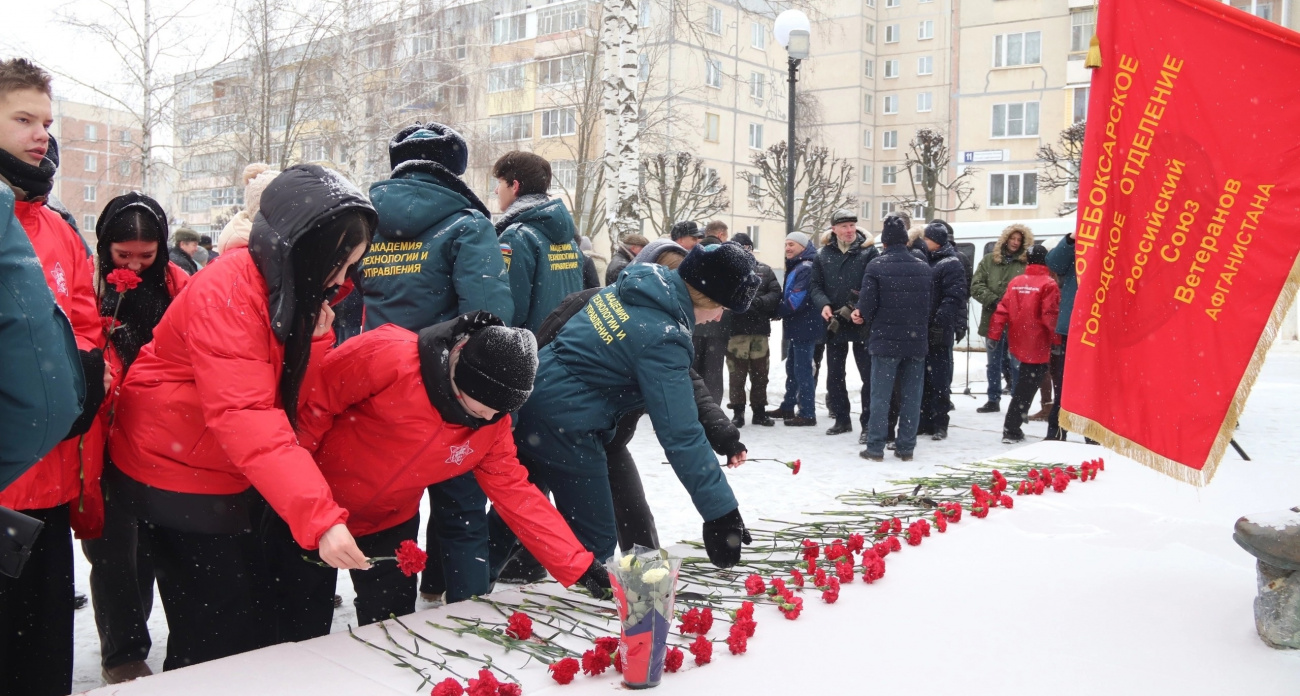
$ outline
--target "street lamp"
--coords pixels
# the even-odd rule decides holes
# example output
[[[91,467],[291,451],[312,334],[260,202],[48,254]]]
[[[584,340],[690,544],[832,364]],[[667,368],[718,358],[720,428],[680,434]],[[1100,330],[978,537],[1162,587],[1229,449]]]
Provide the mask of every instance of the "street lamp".
[[[773,30],[776,39],[788,52],[788,135],[787,140],[786,227],[787,235],[794,231],[794,217],[796,145],[795,134],[796,102],[795,92],[798,68],[802,60],[808,58],[810,50],[810,21],[804,13],[796,9],[791,9],[783,12],[776,18]]]

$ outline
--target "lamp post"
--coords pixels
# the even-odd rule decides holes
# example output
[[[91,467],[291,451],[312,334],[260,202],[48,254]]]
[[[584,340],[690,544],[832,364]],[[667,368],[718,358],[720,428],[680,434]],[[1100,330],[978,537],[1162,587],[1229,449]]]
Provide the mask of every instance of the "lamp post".
[[[795,9],[783,11],[776,19],[773,28],[775,39],[788,51],[788,117],[786,194],[786,235],[794,231],[795,217],[794,208],[795,190],[796,138],[795,130],[796,116],[796,86],[798,69],[801,61],[809,56],[810,48],[810,22],[804,13]]]

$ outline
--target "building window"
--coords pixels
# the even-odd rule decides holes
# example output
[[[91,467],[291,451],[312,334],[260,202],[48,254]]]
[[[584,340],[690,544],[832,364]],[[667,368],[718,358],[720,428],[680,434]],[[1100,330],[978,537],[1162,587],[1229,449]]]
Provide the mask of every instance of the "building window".
[[[1006,172],[1006,173],[990,173],[989,198],[989,207],[1008,208],[1012,207],[1027,208],[1037,208],[1037,172]]]
[[[526,14],[518,14],[513,16],[493,18],[493,43],[498,45],[523,40],[526,36]]]
[[[761,100],[765,98],[765,79],[763,74],[756,72],[752,72],[750,80],[750,96],[757,100]]]
[[[897,149],[898,145],[898,130],[889,130],[882,132],[882,149]]]
[[[721,35],[723,28],[723,19],[722,10],[710,4],[707,8],[707,32],[717,35]]]
[[[571,135],[576,134],[576,118],[574,109],[550,109],[542,112],[542,137],[553,137]]]
[[[302,147],[302,158],[304,162],[327,161],[331,159],[332,149],[331,144],[322,139],[312,139],[308,140],[304,140]]]
[[[706,84],[711,87],[719,89],[722,87],[722,71],[720,61],[710,58],[706,58]]]
[[[866,43],[874,45],[876,43],[875,32],[875,25],[869,23],[864,26],[864,39]]]
[[[584,54],[576,54],[542,61],[538,62],[538,83],[542,85],[553,85],[564,84],[582,81],[585,77],[586,71],[586,62]],[[518,75],[518,87],[522,87],[524,81],[523,66],[520,65]]]
[[[748,129],[748,146],[752,149],[761,149],[763,146],[763,125],[750,123]]]
[[[927,56],[918,57],[917,68],[917,74],[920,76],[927,76],[933,74],[933,56]]]
[[[866,149],[873,149],[873,131],[870,129],[864,129],[863,134],[863,147]]]
[[[125,178],[130,176],[131,172],[131,161],[124,159],[119,162],[117,167],[119,176]]]
[[[467,58],[467,37],[462,34],[455,38],[453,46],[453,51],[454,55],[457,60],[463,60]]]
[[[128,130],[122,130],[119,134],[119,142],[122,144],[128,144],[128,145],[132,143],[132,133]]]
[[[870,94],[865,94],[863,103],[864,105],[864,113],[869,114],[873,113],[874,101],[874,95]]]
[[[896,8],[901,6],[901,0],[886,0],[885,7],[888,8]]]
[[[755,251],[759,250],[760,230],[760,225],[747,225],[745,231],[750,236],[753,243],[753,248]]]
[[[83,201],[88,202],[96,202],[96,185],[85,185],[83,188]]]
[[[95,142],[97,139],[97,124],[86,124],[84,128],[84,140],[91,142]]]
[[[1073,104],[1072,103],[1073,118],[1072,123],[1078,123],[1086,120],[1088,113],[1088,107],[1089,87],[1077,87],[1072,90]]]
[[[638,82],[647,82],[650,74],[650,68],[649,55],[645,53],[638,53],[638,71],[637,78]]]
[[[1036,136],[1039,134],[1039,102],[1026,102],[1024,103],[994,104],[992,111],[992,137],[999,138],[1010,138]]]
[[[900,60],[896,59],[884,60],[884,79],[895,79],[899,77],[900,69]]]
[[[1283,3],[1278,0],[1231,0],[1230,4],[1235,8],[1248,12],[1268,21],[1280,21],[1282,13],[1278,11],[1280,5],[1284,7]]]
[[[918,40],[928,40],[934,38],[934,20],[924,20],[919,23],[918,30]]]
[[[709,142],[719,142],[720,138],[720,116],[716,114],[706,113],[706,119],[704,139]]]
[[[993,67],[1010,67],[1024,65],[1033,65],[1041,63],[1041,31],[1028,32],[996,35],[994,39],[994,54]]]
[[[508,142],[531,139],[533,118],[531,112],[522,114],[515,114],[493,117],[490,122],[490,141],[495,142]]]
[[[1096,15],[1093,7],[1083,9],[1076,9],[1071,11],[1071,41],[1070,52],[1075,53],[1084,53],[1089,50],[1091,39],[1095,32]]]
[[[556,190],[572,191],[576,186],[576,179],[577,169],[576,162],[572,160],[556,160],[551,163],[552,172],[551,189]]]
[[[861,182],[864,184],[872,184],[872,167],[868,164],[861,166]]]
[[[757,49],[764,50],[766,46],[766,26],[760,23],[751,23],[751,46]]]
[[[874,78],[874,60],[870,59],[866,59],[864,65],[864,73],[865,77],[870,78]]]
[[[917,93],[917,112],[922,113],[927,112],[931,112],[933,108],[933,92],[925,92]]]
[[[97,172],[97,156],[93,154],[86,154],[84,158],[84,168],[86,172]]]
[[[760,200],[763,195],[763,180],[761,175],[754,173],[746,173],[747,189],[747,196],[749,200],[754,201]]]
[[[884,97],[883,104],[883,114],[888,115],[898,114],[899,98],[897,95],[888,95]]]
[[[882,185],[893,185],[897,183],[897,165],[886,165],[882,167]]]
[[[520,89],[524,86],[525,76],[525,67],[522,63],[489,69],[488,77],[488,93],[496,93]]]
[[[587,3],[583,0],[579,0],[552,7],[538,10],[538,36],[544,36],[587,27]]]
[[[650,0],[641,0],[639,7],[639,26],[644,27],[651,25],[652,15],[652,8]]]
[[[883,220],[890,215],[895,213],[897,209],[897,203],[886,201],[881,202],[880,216],[879,220]]]
[[[84,214],[82,220],[82,224],[83,230],[89,231],[95,229],[97,220],[96,214]]]
[[[886,44],[893,43],[897,43],[900,41],[901,29],[901,25],[898,24],[886,25],[885,42]]]

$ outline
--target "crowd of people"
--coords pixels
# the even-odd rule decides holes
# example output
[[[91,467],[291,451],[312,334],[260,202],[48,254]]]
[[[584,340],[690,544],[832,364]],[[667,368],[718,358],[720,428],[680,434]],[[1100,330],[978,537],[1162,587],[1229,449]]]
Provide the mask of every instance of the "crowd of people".
[[[172,669],[330,631],[338,569],[351,572],[359,623],[413,612],[417,595],[453,602],[488,593],[496,581],[545,576],[604,598],[610,583],[601,563],[619,548],[659,546],[654,521],[628,444],[644,414],[700,516],[706,555],[719,567],[735,566],[750,535],[722,468],[746,462],[741,426],[815,426],[817,375],[824,355],[832,436],[853,430],[845,370],[850,352],[862,378],[860,426],[866,459],[912,458],[918,432],[947,436],[954,344],[966,331],[968,294],[984,303],[991,357],[1001,345],[1017,384],[1003,434],[1015,441],[1040,379],[1050,371],[1059,387],[1058,304],[1067,319],[1071,276],[1062,295],[1044,264],[1053,260],[1024,228],[1013,228],[973,274],[941,219],[913,229],[903,215],[884,220],[879,249],[851,211],[836,211],[829,234],[796,232],[786,236],[784,280],[753,256],[754,240],[715,222],[678,221],[666,239],[627,235],[615,246],[603,276],[563,201],[550,198],[551,166],[532,152],[509,152],[492,165],[497,216],[462,179],[470,157],[465,139],[442,123],[416,123],[397,132],[388,147],[392,174],[363,193],[336,173],[316,165],[245,169],[246,202],[213,242],[186,228],[173,230],[160,203],[136,191],[113,198],[98,218],[94,253],[49,198],[58,163],[48,73],[23,59],[0,62],[0,254],[0,545],[0,696],[68,694],[72,682],[73,536],[91,565],[90,586],[105,681],[117,683],[149,674],[149,616],[156,584],[169,628],[164,668]],[[420,533],[420,500],[428,493],[427,564],[418,579],[379,559]],[[782,320],[785,400],[768,410],[772,323]]]

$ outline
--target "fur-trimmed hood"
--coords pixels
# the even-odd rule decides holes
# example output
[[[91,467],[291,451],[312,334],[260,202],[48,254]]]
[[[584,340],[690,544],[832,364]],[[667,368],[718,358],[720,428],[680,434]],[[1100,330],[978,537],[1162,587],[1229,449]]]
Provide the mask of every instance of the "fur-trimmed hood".
[[[1023,243],[1019,252],[1011,259],[1027,263],[1027,250],[1034,245],[1034,237],[1031,229],[1025,225],[1017,223],[1009,226],[1003,230],[992,252],[994,262],[1000,264],[1006,262],[1003,252],[1011,234],[1021,232],[1023,239]]]

